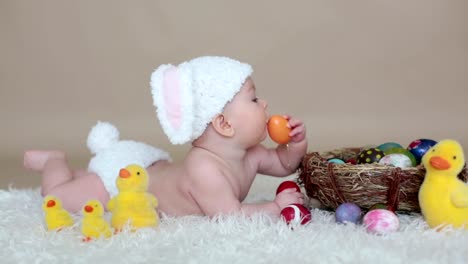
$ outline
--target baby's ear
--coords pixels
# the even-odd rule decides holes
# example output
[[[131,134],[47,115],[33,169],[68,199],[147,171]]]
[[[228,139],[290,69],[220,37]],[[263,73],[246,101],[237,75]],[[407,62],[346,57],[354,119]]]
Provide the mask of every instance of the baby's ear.
[[[225,137],[232,137],[235,135],[235,131],[233,127],[223,114],[217,114],[212,120],[211,124],[216,132]]]

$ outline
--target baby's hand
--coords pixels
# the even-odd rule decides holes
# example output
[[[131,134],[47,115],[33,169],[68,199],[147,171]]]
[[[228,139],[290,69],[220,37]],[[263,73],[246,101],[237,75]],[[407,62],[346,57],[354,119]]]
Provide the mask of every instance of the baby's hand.
[[[304,197],[302,193],[297,191],[295,188],[290,188],[284,190],[277,194],[275,200],[274,198],[274,202],[280,207],[280,210],[291,204],[297,203],[302,205],[304,202]]]
[[[300,142],[304,140],[306,136],[306,131],[305,126],[301,120],[295,119],[288,115],[284,115],[283,117],[288,120],[288,125],[291,129],[289,135],[291,138],[291,142]]]

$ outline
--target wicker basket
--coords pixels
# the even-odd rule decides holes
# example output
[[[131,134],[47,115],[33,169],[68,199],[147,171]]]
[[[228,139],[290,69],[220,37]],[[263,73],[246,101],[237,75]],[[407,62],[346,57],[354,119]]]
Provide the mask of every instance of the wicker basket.
[[[421,166],[411,168],[401,169],[397,167],[377,164],[363,164],[359,165],[345,164],[336,164],[327,162],[327,159],[334,158],[339,158],[345,160],[356,157],[360,150],[359,148],[347,148],[328,152],[320,153],[309,153],[304,157],[299,170],[298,182],[304,186],[308,196],[319,200],[324,208],[334,209],[344,202],[352,202],[358,205],[363,209],[367,209],[378,203],[386,204],[390,208],[394,210],[410,212],[419,212],[418,194],[419,188],[424,178],[425,172],[424,168]],[[460,179],[466,182],[468,177],[468,170],[465,166],[459,176]]]

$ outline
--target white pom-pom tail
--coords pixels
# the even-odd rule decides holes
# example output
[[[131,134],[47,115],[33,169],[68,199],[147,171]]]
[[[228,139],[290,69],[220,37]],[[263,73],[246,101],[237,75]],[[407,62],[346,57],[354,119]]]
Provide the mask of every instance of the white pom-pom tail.
[[[93,155],[109,147],[113,144],[119,141],[119,132],[117,128],[113,125],[111,123],[98,121],[98,122],[91,130],[88,136],[87,145]]]

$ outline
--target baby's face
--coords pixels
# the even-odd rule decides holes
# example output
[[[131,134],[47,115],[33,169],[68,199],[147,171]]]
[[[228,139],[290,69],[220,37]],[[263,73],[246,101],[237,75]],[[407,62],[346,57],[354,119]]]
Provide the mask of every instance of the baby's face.
[[[227,104],[223,113],[227,118],[235,130],[236,136],[242,141],[239,143],[244,143],[250,146],[256,145],[265,139],[267,134],[266,125],[268,120],[267,107],[267,102],[264,100],[257,97],[255,85],[252,79],[249,77],[246,81],[243,86],[230,103]]]

